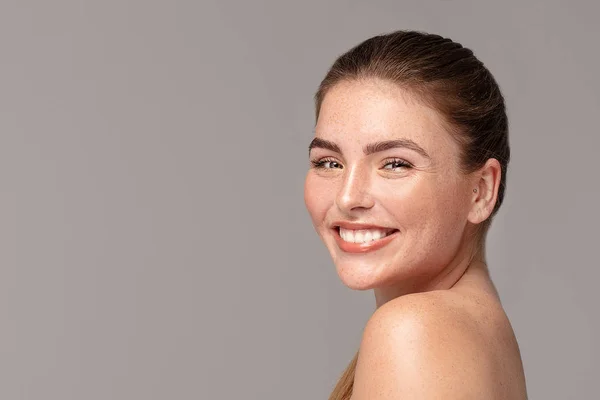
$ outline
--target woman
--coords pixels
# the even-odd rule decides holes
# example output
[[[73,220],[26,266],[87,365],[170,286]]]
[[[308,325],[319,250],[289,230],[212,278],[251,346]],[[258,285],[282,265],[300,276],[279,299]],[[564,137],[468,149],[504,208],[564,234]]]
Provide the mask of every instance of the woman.
[[[329,250],[341,281],[354,290],[374,289],[377,308],[365,326],[359,350],[331,394],[330,400],[439,399],[526,399],[526,387],[520,353],[515,336],[487,270],[484,241],[489,227],[504,198],[507,167],[510,155],[504,99],[492,75],[468,48],[437,35],[408,31],[399,31],[370,38],[338,57],[315,94],[316,112],[315,137],[309,147],[311,167],[305,181],[305,202],[315,228]]]

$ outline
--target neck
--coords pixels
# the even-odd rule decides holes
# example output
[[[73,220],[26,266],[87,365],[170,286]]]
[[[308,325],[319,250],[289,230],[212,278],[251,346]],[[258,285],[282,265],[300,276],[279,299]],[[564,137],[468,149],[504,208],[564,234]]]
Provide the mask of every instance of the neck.
[[[474,243],[468,245],[462,246],[452,261],[436,275],[427,277],[425,281],[417,283],[406,284],[406,282],[390,286],[375,288],[374,291],[377,308],[391,300],[407,294],[431,291],[436,290],[446,290],[463,285],[468,283],[472,283],[476,280],[484,283],[494,293],[496,293],[489,277],[483,248],[477,249],[473,248]]]

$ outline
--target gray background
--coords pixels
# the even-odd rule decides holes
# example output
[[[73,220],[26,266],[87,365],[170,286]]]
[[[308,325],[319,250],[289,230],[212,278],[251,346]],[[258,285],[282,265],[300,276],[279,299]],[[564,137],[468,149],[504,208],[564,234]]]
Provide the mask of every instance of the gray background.
[[[328,254],[313,231],[303,202],[302,189],[313,122],[312,95],[335,57],[370,36],[402,28],[442,33],[470,47],[490,67],[505,93],[510,114],[513,157],[508,178],[508,196],[489,236],[489,265],[522,348],[530,399],[597,399],[599,372],[598,262],[599,190],[597,169],[600,78],[598,3],[593,1],[264,1],[1,1],[0,10],[0,399],[325,399],[358,346],[363,326],[374,307],[372,292],[353,292],[340,284]]]

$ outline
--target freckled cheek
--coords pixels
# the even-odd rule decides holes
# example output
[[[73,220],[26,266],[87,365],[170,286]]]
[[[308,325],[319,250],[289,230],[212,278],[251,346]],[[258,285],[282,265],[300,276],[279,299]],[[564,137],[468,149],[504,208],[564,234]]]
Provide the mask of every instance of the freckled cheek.
[[[405,181],[398,184],[387,185],[375,188],[376,198],[387,211],[395,216],[399,223],[408,222],[421,219],[423,214],[428,212],[432,208],[433,191],[421,182],[416,181],[412,182]]]
[[[322,178],[311,173],[309,173],[306,178],[304,188],[304,199],[306,207],[312,218],[313,224],[318,225],[322,224],[328,211],[335,200],[335,190],[333,190],[333,185],[325,179]]]
[[[452,235],[452,232],[456,232],[457,225],[460,221],[462,213],[462,208],[460,194],[456,192],[455,187],[439,184],[434,192],[432,192],[425,203],[427,208],[421,212],[428,214],[428,222],[432,224],[432,228],[440,235],[445,236],[449,234]]]
[[[450,205],[446,200],[447,196],[444,189],[434,184],[417,184],[411,187],[406,187],[392,191],[388,191],[385,197],[386,208],[395,215],[397,221],[407,229],[423,229],[440,224]]]

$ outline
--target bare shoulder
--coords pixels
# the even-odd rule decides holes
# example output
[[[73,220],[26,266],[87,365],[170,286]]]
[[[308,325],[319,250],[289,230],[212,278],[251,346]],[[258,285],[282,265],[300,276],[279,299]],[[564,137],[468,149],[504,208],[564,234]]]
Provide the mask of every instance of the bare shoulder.
[[[352,400],[409,398],[430,399],[438,398],[453,399],[526,399],[526,393],[521,360],[514,333],[500,303],[484,296],[473,296],[446,290],[402,296],[383,305],[370,318],[365,328],[359,351]]]

